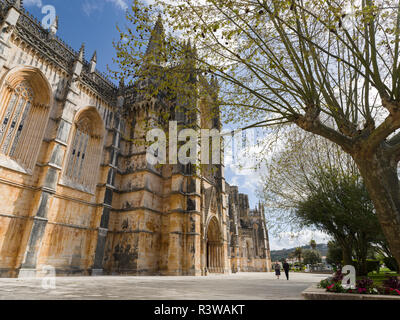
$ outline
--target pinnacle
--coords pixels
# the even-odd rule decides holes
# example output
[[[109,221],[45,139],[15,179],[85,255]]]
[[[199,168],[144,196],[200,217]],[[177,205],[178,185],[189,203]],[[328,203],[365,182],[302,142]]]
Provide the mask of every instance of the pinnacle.
[[[56,16],[56,19],[53,21],[52,26],[54,26],[57,30],[59,26],[59,16]]]
[[[83,62],[85,54],[85,45],[83,42],[82,45],[78,54],[78,60],[82,62]]]
[[[97,51],[94,51],[94,53],[91,59],[91,62],[97,62]]]
[[[14,5],[15,8],[19,9],[23,8],[23,0],[15,0]]]

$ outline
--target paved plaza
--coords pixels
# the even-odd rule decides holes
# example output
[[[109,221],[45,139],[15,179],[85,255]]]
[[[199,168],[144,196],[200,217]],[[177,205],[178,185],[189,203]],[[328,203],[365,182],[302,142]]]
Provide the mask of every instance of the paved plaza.
[[[56,289],[42,289],[42,279],[0,279],[0,300],[110,300],[237,300],[262,300],[303,299],[301,292],[310,286],[327,277],[328,275],[301,273],[291,273],[289,282],[284,276],[277,280],[274,273],[241,273],[229,275],[211,275],[207,277],[157,277],[153,276],[145,277],[126,276],[78,277],[56,277]]]

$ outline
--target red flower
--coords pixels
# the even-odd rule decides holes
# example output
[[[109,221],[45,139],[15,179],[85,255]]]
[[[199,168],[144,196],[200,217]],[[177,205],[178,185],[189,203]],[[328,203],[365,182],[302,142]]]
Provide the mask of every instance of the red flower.
[[[400,290],[396,289],[395,290],[400,296]]]
[[[364,288],[358,288],[358,291],[360,294],[365,292],[368,291]]]
[[[328,290],[334,287],[334,284],[332,284],[326,288],[328,289]]]

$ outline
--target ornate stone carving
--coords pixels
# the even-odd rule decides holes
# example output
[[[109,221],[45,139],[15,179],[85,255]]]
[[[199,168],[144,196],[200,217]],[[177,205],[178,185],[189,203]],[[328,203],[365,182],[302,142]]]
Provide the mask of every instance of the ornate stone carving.
[[[16,36],[20,38],[38,51],[43,57],[52,61],[69,73],[79,53],[73,49],[56,36],[49,40],[49,31],[42,28],[40,22],[21,7],[21,15],[18,21],[15,31]],[[97,71],[90,73],[90,63],[84,60],[83,71],[79,79],[83,84],[88,86],[98,95],[104,99],[110,104],[115,104],[118,89],[113,83],[106,78],[106,76]],[[9,0],[0,0],[0,16],[3,20],[13,2]]]

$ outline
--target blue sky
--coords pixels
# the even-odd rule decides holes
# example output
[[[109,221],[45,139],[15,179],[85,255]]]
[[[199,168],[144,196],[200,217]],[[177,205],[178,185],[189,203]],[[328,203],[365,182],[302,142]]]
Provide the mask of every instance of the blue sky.
[[[41,8],[46,5],[52,5],[56,8],[56,12],[59,17],[59,28],[57,35],[73,48],[78,51],[83,41],[85,43],[86,53],[86,60],[92,57],[94,50],[97,50],[98,60],[97,69],[102,72],[107,72],[107,64],[112,65],[112,58],[116,55],[111,41],[120,37],[116,28],[117,23],[123,26],[125,19],[125,15],[124,11],[127,7],[126,0],[24,0],[24,7],[40,21],[44,18],[45,14],[42,14]]]
[[[103,73],[107,73],[107,64],[112,68],[117,68],[113,64],[112,60],[115,55],[115,51],[112,44],[113,40],[119,39],[119,34],[116,28],[117,23],[122,27],[125,23],[125,11],[128,7],[130,0],[24,0],[24,7],[40,21],[46,16],[42,12],[42,7],[46,5],[53,5],[59,18],[59,28],[57,35],[74,49],[78,51],[82,43],[85,42],[86,54],[85,58],[89,60],[96,49],[98,58],[97,69]],[[260,177],[260,173],[249,170],[241,170],[237,167],[233,166],[227,166],[225,172],[225,176],[228,183],[239,186],[239,192],[249,194],[250,207],[254,208],[258,202],[257,193],[258,184]],[[304,229],[304,233],[297,238],[292,238],[287,234],[283,234],[281,239],[270,235],[271,249],[287,248],[306,244],[313,238],[318,242],[326,242],[323,234],[314,234],[310,231]]]

